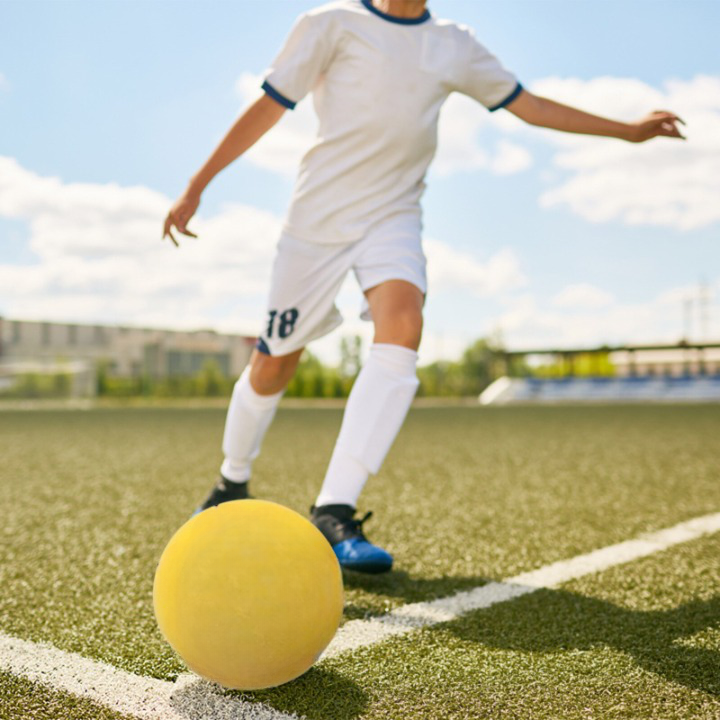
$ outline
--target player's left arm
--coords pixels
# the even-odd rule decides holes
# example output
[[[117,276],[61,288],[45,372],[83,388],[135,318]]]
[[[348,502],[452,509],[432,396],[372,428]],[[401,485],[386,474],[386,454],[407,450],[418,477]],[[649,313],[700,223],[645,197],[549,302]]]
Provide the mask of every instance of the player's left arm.
[[[658,136],[685,139],[677,125],[685,123],[674,113],[666,111],[656,111],[635,122],[621,122],[594,115],[524,90],[514,100],[507,105],[506,109],[524,121],[532,125],[573,133],[611,137],[637,143],[644,142]]]

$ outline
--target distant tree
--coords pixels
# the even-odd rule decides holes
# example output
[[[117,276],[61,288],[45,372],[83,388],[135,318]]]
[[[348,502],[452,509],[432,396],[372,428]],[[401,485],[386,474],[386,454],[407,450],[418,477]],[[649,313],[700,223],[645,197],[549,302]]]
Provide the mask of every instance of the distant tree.
[[[298,364],[295,374],[289,383],[285,395],[291,397],[322,397],[323,375],[323,367],[321,361],[310,351],[305,349]]]
[[[103,396],[108,394],[108,380],[109,362],[105,360],[99,360],[96,366],[96,388],[98,396]]]
[[[52,376],[52,396],[60,398],[69,397],[71,393],[72,382],[70,373],[58,373]]]
[[[14,393],[17,397],[30,398],[37,398],[42,396],[42,381],[41,376],[35,373],[26,373],[21,375],[14,389]]]
[[[215,397],[220,396],[224,392],[227,381],[221,369],[216,361],[212,359],[208,359],[204,363],[202,368],[195,378],[195,382],[197,395],[204,397]]]
[[[497,340],[483,338],[474,342],[465,349],[459,361],[440,361],[418,368],[418,375],[420,382],[419,395],[424,396],[450,397],[471,396],[477,395],[495,379],[501,370],[501,351]]]
[[[494,379],[498,349],[490,344],[489,340],[483,338],[476,341],[465,350],[459,363],[462,379],[461,391],[463,395],[477,395],[490,384]]]

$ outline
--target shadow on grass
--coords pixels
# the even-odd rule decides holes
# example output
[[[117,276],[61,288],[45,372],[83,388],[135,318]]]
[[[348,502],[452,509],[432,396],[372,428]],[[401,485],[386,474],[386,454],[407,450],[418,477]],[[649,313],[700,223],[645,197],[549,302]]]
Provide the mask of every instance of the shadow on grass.
[[[548,589],[538,591],[510,602],[503,603],[442,626],[464,640],[473,641],[492,648],[540,653],[553,653],[571,650],[588,650],[599,647],[607,647],[622,651],[633,658],[641,668],[675,683],[716,696],[720,696],[720,651],[685,645],[682,640],[710,628],[720,628],[720,594],[708,600],[690,602],[670,610],[650,611],[629,610],[604,601],[565,591]]]
[[[329,718],[336,720],[352,720],[361,715],[367,705],[367,696],[355,683],[335,671],[320,667],[313,667],[298,679],[277,688],[249,693],[232,693],[244,699],[267,704],[278,710],[299,715],[314,720],[325,720]]]
[[[449,596],[464,590],[469,590],[486,584],[490,581],[482,576],[462,577],[414,578],[404,571],[393,571],[389,573],[370,575],[355,572],[343,571],[343,580],[346,589],[360,589],[372,594],[383,595],[402,600],[402,604],[430,601]],[[362,619],[379,615],[378,608],[351,602],[345,605],[344,616],[347,620]]]
[[[340,720],[354,720],[363,712],[367,704],[366,695],[356,684],[332,670],[314,667],[298,679],[279,687],[261,691],[247,692],[224,690],[219,686],[189,674],[179,679],[171,697],[171,703],[178,716],[190,720],[214,717],[259,717],[250,707],[247,712],[230,709],[224,703],[228,697],[254,704],[261,703],[280,711],[305,717],[311,720],[325,720],[329,718]]]

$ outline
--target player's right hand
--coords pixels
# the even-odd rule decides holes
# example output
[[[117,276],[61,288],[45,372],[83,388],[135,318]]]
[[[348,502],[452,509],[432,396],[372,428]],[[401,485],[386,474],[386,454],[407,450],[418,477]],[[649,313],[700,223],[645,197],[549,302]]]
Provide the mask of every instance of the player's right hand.
[[[180,247],[172,231],[173,226],[178,232],[197,239],[197,235],[186,228],[187,224],[199,207],[200,199],[199,195],[190,194],[186,191],[176,202],[169,212],[165,220],[164,226],[163,239],[169,237],[176,247]]]

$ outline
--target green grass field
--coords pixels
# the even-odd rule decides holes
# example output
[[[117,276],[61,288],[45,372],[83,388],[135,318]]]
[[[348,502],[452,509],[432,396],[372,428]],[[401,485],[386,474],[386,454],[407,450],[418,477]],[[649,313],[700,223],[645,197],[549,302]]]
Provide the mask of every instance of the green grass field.
[[[376,578],[346,574],[346,620],[370,617],[407,603],[438,598],[720,510],[720,409],[716,406],[634,407],[414,408],[380,475],[370,481],[359,508],[375,510],[366,532],[395,555],[396,571]],[[720,535],[711,535],[609,570],[321,663],[300,679],[278,689],[245,695],[281,710],[317,719],[444,718],[720,718]],[[217,474],[224,411],[198,408],[0,412],[2,542],[0,546],[0,632],[27,640],[46,642],[137,674],[171,680],[185,670],[155,629],[151,599],[153,571],[165,543],[204,495]],[[341,418],[340,409],[281,408],[254,469],[253,493],[306,513],[318,489]],[[0,672],[0,718],[121,718],[108,709]]]

